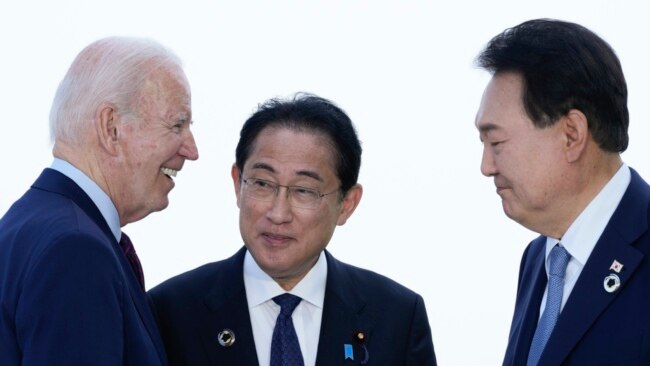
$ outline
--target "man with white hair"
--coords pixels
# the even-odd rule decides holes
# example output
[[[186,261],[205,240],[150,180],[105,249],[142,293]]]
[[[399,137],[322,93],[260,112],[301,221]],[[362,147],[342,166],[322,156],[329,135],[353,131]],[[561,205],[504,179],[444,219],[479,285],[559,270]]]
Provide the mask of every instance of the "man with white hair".
[[[174,178],[187,159],[197,160],[198,152],[190,127],[191,121],[190,88],[178,58],[163,46],[151,40],[131,38],[108,38],[92,43],[77,56],[57,90],[50,114],[50,126],[54,141],[52,165],[44,171],[22,198],[15,202],[0,221],[0,365],[166,365],[167,361],[153,316],[146,300],[143,273],[132,244],[121,228],[167,206],[169,193],[174,186]]]

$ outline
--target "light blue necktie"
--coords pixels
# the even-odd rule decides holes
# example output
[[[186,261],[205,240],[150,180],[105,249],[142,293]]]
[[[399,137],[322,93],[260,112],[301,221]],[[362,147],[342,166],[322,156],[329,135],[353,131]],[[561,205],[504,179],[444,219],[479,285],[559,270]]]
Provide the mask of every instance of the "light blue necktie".
[[[539,320],[530,348],[527,365],[530,366],[536,366],[557,321],[559,316],[562,302],[565,271],[569,260],[571,256],[563,247],[556,245],[551,251],[549,255],[549,271],[548,290],[544,312]]]
[[[272,338],[271,351],[271,366],[303,366],[304,364],[299,343],[292,320],[292,314],[297,305],[301,302],[301,298],[292,294],[287,293],[274,297],[273,301],[280,305],[281,309],[276,321]]]

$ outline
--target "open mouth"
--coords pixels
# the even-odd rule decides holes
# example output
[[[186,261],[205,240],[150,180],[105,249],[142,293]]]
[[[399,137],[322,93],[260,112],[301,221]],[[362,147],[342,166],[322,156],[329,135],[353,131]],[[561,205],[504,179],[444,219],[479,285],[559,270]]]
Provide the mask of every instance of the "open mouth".
[[[163,167],[160,169],[162,173],[166,175],[170,178],[176,177],[178,170],[176,170],[169,168],[165,167]]]

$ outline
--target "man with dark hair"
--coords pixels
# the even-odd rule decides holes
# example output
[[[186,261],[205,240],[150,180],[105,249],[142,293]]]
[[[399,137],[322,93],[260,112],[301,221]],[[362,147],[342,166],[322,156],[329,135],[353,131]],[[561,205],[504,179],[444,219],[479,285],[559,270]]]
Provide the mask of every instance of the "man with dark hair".
[[[421,296],[385,277],[338,261],[325,249],[337,225],[343,225],[353,213],[362,196],[362,187],[357,183],[362,149],[351,121],[342,110],[327,100],[311,95],[300,94],[292,100],[271,100],[264,104],[244,123],[236,151],[236,161],[231,171],[240,214],[240,230],[245,246],[229,259],[209,264],[171,279],[149,291],[157,311],[159,325],[171,365],[248,365],[279,366],[364,364],[399,365],[435,365],[436,361],[425,307]]]
[[[650,359],[650,265],[646,257],[650,254],[650,187],[637,173],[622,162],[620,154],[628,145],[627,89],[620,63],[611,47],[593,32],[577,24],[554,20],[540,19],[525,22],[494,37],[478,58],[478,64],[494,74],[484,93],[475,122],[484,146],[481,167],[482,174],[493,178],[506,216],[541,235],[527,246],[522,259],[515,308],[504,365],[608,365],[612,364],[649,365]]]

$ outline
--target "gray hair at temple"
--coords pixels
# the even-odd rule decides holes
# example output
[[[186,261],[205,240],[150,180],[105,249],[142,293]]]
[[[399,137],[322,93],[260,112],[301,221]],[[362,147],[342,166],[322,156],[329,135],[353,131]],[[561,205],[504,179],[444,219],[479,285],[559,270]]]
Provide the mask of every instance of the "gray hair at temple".
[[[157,42],[149,39],[125,37],[109,37],[94,42],[82,50],[75,59],[57,89],[50,112],[49,118],[51,139],[77,143],[82,135],[85,128],[90,126],[96,110],[103,103],[113,104],[119,113],[124,114],[135,112],[137,98],[140,90],[149,76],[155,71],[162,68],[182,68],[180,59],[172,52]]]

